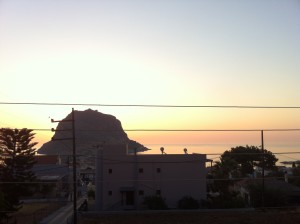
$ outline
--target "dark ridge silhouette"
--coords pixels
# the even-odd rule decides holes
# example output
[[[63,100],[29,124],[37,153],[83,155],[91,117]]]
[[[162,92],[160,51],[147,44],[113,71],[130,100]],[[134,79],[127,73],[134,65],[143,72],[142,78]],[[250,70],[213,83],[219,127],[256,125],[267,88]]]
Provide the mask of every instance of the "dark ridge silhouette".
[[[75,111],[75,125],[76,147],[76,153],[81,164],[85,163],[89,166],[94,166],[94,161],[96,153],[96,148],[101,146],[103,144],[123,144],[127,143],[129,151],[133,152],[135,149],[139,152],[149,150],[146,147],[135,141],[129,139],[123,129],[120,121],[113,116],[89,109],[84,111]],[[66,121],[72,119],[72,114],[70,114],[60,122],[59,122],[52,140],[44,144],[38,151],[39,154],[54,155],[72,155],[72,140],[58,140],[61,139],[72,138],[72,123]]]

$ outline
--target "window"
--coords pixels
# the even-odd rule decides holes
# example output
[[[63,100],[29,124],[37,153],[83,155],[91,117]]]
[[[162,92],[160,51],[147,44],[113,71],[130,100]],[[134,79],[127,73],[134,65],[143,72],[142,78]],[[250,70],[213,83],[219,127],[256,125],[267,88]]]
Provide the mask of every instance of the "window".
[[[143,173],[143,168],[139,168],[139,173]]]
[[[156,169],[157,173],[161,173],[161,168],[158,168]]]
[[[160,190],[156,190],[156,195],[159,196],[161,195],[161,191]]]
[[[112,196],[112,191],[108,191],[108,195],[111,196]]]
[[[141,196],[145,195],[144,194],[144,191],[143,190],[139,190],[138,194]]]
[[[108,169],[108,173],[111,174],[112,174],[112,169]]]

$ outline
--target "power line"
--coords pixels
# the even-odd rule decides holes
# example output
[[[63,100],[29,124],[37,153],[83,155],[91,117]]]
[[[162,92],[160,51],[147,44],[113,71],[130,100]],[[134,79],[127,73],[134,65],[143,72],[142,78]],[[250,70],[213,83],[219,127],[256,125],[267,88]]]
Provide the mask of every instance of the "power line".
[[[286,131],[300,131],[299,127],[294,129],[124,129],[124,131],[137,132],[145,132],[149,131],[154,132],[255,132],[263,130],[264,131]]]
[[[203,177],[205,178],[189,178],[185,179],[177,178],[167,178],[163,180],[162,179],[159,181],[163,182],[182,181],[205,181],[203,180],[210,181],[229,181],[227,180],[235,181],[239,181],[246,180],[251,182],[252,181],[254,182],[258,180],[262,180],[263,178],[263,177],[250,178],[248,177],[242,177],[222,178],[209,178]],[[101,180],[95,182],[101,183],[122,182],[154,182],[158,180],[155,177],[154,179],[150,178],[151,179],[119,179]],[[49,181],[38,181],[28,182],[12,181],[9,181],[5,182],[1,182],[1,184],[49,184],[53,184],[53,182]],[[283,178],[283,176],[265,176],[264,179],[268,180],[269,181],[275,181],[281,178]],[[288,177],[292,179],[295,178],[300,178],[300,176],[290,176]],[[68,183],[74,183],[73,181],[69,181]]]
[[[32,102],[0,102],[0,104],[5,105],[27,105],[48,106],[87,106],[108,107],[141,107],[172,108],[224,108],[243,109],[300,109],[300,106],[266,106],[244,105],[175,105],[143,104],[112,104],[84,103],[60,103]]]
[[[272,128],[274,129],[122,129],[126,132],[257,132],[262,130],[264,131],[271,132],[275,132],[296,131],[300,131],[300,128],[280,128],[276,129]],[[84,130],[82,129],[78,129],[77,132],[121,132],[123,130],[107,130],[88,129]],[[52,129],[44,128],[25,128],[27,129],[35,131],[49,131],[53,132]],[[10,128],[13,129],[21,130],[21,128]],[[60,130],[63,131],[65,130]]]
[[[76,155],[77,158],[84,158],[101,159],[106,162],[109,162],[123,164],[121,163],[129,164],[133,164],[137,162],[140,164],[164,164],[175,163],[179,164],[186,163],[199,163],[199,160],[197,159],[181,161],[142,161],[122,160],[124,157],[120,160],[121,159],[111,159],[107,157],[102,156],[90,155]],[[224,153],[201,154],[194,153],[196,154],[189,154],[187,155],[183,154],[170,154],[166,155],[156,154],[149,154],[151,155],[166,157],[169,155],[173,156],[174,155],[184,155],[188,158],[188,155],[201,155],[212,156],[218,156],[219,159],[219,155],[223,155]],[[238,155],[242,156],[247,155],[262,155],[266,153],[230,153],[230,155]],[[277,155],[296,154],[300,154],[300,150],[296,152],[292,152],[276,153],[272,153],[273,155]],[[69,155],[60,155],[63,156],[71,156]],[[131,155],[127,155],[130,156],[134,156],[132,153]],[[114,155],[118,155],[116,152]]]
[[[224,152],[220,152],[218,153],[201,153],[181,154],[164,154],[162,155],[161,153],[155,154],[139,154],[138,152],[137,156],[141,156],[145,155],[145,156],[149,155],[150,156],[154,155],[159,156],[170,156],[183,155],[187,156],[192,155],[204,155],[215,156],[224,154]],[[269,151],[273,154],[276,155],[295,154],[300,154],[300,151],[286,152],[273,152]],[[229,152],[231,156],[232,155],[262,155],[267,153],[237,153]],[[76,157],[80,157],[97,158],[106,158],[102,156],[80,154],[76,154]],[[69,154],[59,154],[59,156],[66,157],[70,157],[73,155]],[[134,153],[129,153],[131,154],[125,154],[125,156],[134,156]],[[108,154],[113,155],[121,155],[118,153],[111,153],[111,152]]]

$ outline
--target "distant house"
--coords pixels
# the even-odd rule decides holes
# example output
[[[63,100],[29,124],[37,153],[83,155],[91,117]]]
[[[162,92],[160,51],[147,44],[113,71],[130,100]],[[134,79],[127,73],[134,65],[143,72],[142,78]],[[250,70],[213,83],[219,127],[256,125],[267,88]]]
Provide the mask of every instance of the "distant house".
[[[80,177],[83,182],[87,185],[90,184],[95,185],[95,169],[89,168],[85,168],[87,169],[81,169],[80,172]]]
[[[165,199],[166,204],[170,208],[176,208],[179,200],[185,196],[190,196],[197,200],[206,199],[206,168],[205,170],[206,155],[200,154],[173,154],[149,155],[129,154],[126,145],[105,145],[103,148],[98,150],[96,166],[96,204],[97,210],[116,210],[139,209],[144,209],[143,201],[146,196],[160,196]]]
[[[264,183],[265,189],[269,189],[274,190],[281,192],[286,195],[287,203],[294,205],[292,204],[300,205],[300,188],[291,184],[290,184],[285,181],[272,178],[273,179],[265,179]],[[250,190],[249,186],[254,184],[257,185],[261,185],[262,183],[262,179],[245,179],[235,184],[234,189],[240,193],[240,197],[241,195],[250,206],[251,204]]]
[[[32,169],[36,176],[39,183],[39,189],[35,196],[41,198],[67,198],[70,192],[70,184],[69,184],[71,176],[70,170],[68,166],[60,164],[60,157],[55,155],[39,155],[35,157],[36,163]]]

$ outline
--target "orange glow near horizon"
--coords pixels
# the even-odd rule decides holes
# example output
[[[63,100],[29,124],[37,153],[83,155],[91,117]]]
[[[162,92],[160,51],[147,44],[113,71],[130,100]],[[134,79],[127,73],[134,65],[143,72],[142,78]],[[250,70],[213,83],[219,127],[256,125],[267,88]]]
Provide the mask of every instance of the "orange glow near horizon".
[[[300,119],[296,110],[285,110],[284,117],[281,110],[268,110],[212,109],[170,109],[152,108],[148,109],[142,108],[127,109],[109,108],[99,108],[95,107],[98,111],[115,116],[122,124],[123,130],[130,129],[198,129],[202,130],[223,129],[259,129],[296,128],[300,123]],[[161,144],[159,145],[172,144],[190,145],[193,144],[225,144],[234,146],[239,145],[260,145],[260,132],[229,132],[191,131],[187,132],[179,131],[162,132],[156,131],[136,131],[138,132],[128,131],[127,134],[130,139],[137,141],[143,145],[154,144]],[[52,124],[49,119],[61,120],[66,117],[72,110],[68,107],[58,107],[54,110],[50,107],[14,106],[10,106],[2,116],[1,127],[22,128],[41,128],[48,129],[55,128],[58,123]],[[270,144],[292,143],[299,144],[300,132],[265,132],[266,146]],[[53,135],[52,131],[39,131],[36,135],[36,141],[39,143],[37,147],[50,140]],[[84,110],[88,109],[86,106],[74,109],[78,110]]]
[[[170,144],[206,144],[219,143],[244,142],[247,144],[247,142],[255,142],[256,139],[259,138],[259,133],[250,132],[244,133],[245,132],[240,133],[236,132],[182,132],[158,132],[152,133],[146,132],[148,133],[130,133],[129,136],[133,139],[142,142],[146,144],[157,144],[161,143]]]

